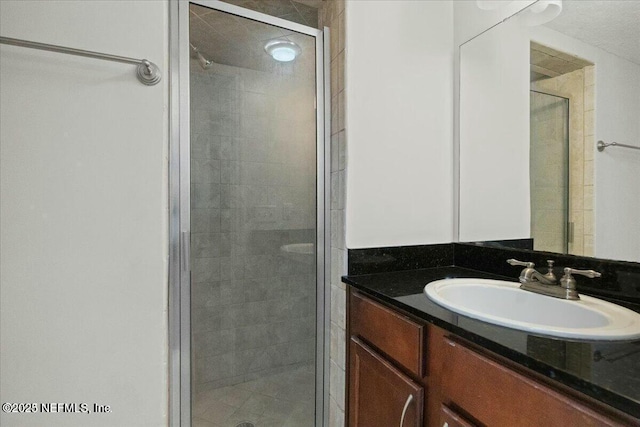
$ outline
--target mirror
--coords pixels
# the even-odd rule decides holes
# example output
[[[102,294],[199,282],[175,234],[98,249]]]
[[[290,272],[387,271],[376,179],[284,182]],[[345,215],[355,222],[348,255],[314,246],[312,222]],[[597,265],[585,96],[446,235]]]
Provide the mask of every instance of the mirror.
[[[610,259],[640,262],[640,24],[640,1],[559,1],[538,2],[462,45],[460,49],[459,152],[459,242],[533,239],[533,249]],[[549,22],[539,23],[545,4],[556,8]],[[617,144],[598,150],[598,141]]]

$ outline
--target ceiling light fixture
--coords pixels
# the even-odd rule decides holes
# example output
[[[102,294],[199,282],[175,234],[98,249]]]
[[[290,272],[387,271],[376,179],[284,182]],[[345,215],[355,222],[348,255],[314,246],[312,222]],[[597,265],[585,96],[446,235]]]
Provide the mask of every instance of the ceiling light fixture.
[[[277,61],[282,62],[290,62],[294,60],[301,52],[301,48],[296,44],[290,41],[280,40],[273,40],[266,43],[264,48],[267,53],[271,56]]]
[[[563,9],[562,0],[539,0],[524,10],[520,16],[526,26],[535,26],[542,25],[551,21],[560,15]]]

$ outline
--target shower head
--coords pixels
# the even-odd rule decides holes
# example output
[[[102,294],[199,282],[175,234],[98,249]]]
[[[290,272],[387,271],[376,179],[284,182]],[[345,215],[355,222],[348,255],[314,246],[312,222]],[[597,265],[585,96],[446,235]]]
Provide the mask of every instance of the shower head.
[[[194,45],[190,43],[190,45],[198,60],[202,68],[206,70],[207,69],[211,67],[213,63],[213,61],[207,60],[199,51]]]

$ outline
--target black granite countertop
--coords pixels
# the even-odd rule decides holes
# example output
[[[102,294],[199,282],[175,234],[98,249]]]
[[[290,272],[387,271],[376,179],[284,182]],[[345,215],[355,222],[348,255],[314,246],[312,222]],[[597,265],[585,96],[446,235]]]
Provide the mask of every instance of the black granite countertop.
[[[516,281],[512,278],[461,267],[449,266],[367,274],[352,274],[341,278],[344,282],[395,307],[460,336],[498,354],[635,417],[640,419],[640,340],[630,341],[599,342],[561,339],[543,336],[491,324],[457,314],[430,301],[423,293],[424,286],[431,281],[447,278],[480,278]]]

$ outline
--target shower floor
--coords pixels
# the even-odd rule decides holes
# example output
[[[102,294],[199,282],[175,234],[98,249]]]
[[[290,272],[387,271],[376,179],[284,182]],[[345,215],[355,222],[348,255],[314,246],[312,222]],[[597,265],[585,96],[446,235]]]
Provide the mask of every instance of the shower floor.
[[[256,427],[313,427],[315,423],[315,370],[312,364],[251,381],[199,393],[194,397],[192,427],[234,427],[243,422],[251,422]]]

